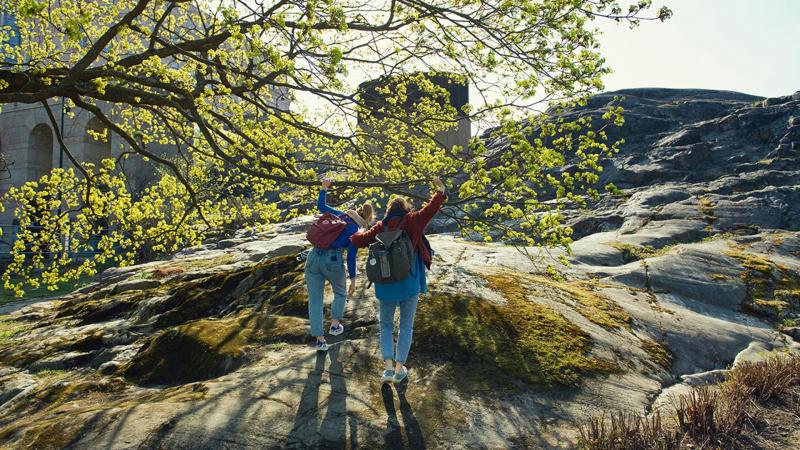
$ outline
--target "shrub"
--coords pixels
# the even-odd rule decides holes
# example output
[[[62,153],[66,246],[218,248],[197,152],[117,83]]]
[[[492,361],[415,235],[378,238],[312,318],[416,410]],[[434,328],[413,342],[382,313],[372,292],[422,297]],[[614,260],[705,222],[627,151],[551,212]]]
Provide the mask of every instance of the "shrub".
[[[733,384],[750,389],[755,399],[762,402],[786,396],[789,392],[791,387],[800,384],[800,357],[790,357],[775,355],[763,361],[755,363],[751,362],[743,362],[728,374],[728,381]]]
[[[716,434],[716,425],[714,421],[714,412],[717,402],[718,394],[705,387],[693,391],[687,396],[680,396],[675,404],[676,420],[681,431],[689,435],[698,441],[707,442],[710,438]]]
[[[659,411],[648,417],[644,417],[640,414],[612,413],[609,421],[602,417],[590,419],[586,426],[580,428],[580,447],[589,450],[665,450],[677,448],[678,444],[676,432],[664,426]]]
[[[790,398],[800,384],[800,355],[788,356],[777,355],[760,362],[743,362],[730,371],[726,381],[715,387],[701,387],[686,395],[682,395],[673,402],[674,425],[670,426],[664,423],[658,410],[650,416],[640,414],[612,413],[609,420],[605,416],[590,418],[580,429],[579,448],[587,450],[677,450],[685,448],[736,448],[740,443],[743,433],[749,428],[755,429],[752,414],[758,414],[759,409],[753,407],[753,403]]]

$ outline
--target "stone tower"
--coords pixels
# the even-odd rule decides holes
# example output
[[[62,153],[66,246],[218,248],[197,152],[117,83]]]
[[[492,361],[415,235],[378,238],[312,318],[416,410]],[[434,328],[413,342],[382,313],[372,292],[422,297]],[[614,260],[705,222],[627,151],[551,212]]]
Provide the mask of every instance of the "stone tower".
[[[452,74],[442,73],[425,73],[424,76],[431,80],[434,84],[448,90],[450,104],[458,110],[457,124],[449,130],[437,133],[434,138],[438,144],[448,149],[456,145],[466,148],[468,142],[471,136],[471,122],[468,116],[464,113],[463,108],[469,101],[469,87],[467,83],[460,83],[453,81]],[[391,92],[391,84],[396,81],[396,77],[382,77],[359,84],[359,92],[366,107],[374,111],[379,109],[386,100],[386,96],[378,91],[385,87],[389,87]],[[407,99],[405,107],[412,108],[424,96],[428,94],[419,88],[412,81],[407,88]],[[363,128],[369,126],[364,123],[364,117],[360,114],[358,119],[359,127]],[[380,134],[372,130],[364,130],[370,133]]]

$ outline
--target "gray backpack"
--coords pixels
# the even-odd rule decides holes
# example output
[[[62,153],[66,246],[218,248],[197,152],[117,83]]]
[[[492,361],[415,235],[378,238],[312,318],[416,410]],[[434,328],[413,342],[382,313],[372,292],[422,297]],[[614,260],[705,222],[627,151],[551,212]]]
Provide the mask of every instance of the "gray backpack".
[[[414,259],[414,252],[411,240],[403,229],[399,229],[392,231],[386,231],[376,235],[376,242],[369,246],[367,260],[366,273],[369,281],[375,283],[390,283],[405,279],[411,272]]]

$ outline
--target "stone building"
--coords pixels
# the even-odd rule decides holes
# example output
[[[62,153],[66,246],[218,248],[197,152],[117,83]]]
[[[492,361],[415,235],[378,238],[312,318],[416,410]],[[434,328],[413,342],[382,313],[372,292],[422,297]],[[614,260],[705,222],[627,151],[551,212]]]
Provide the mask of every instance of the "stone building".
[[[448,91],[450,105],[458,110],[457,124],[448,130],[436,134],[434,138],[438,145],[449,149],[457,145],[465,149],[471,137],[471,119],[463,112],[463,107],[469,103],[469,87],[466,82],[462,83],[455,82],[449,73],[426,73],[425,77],[431,80],[434,84],[444,88]],[[382,77],[359,84],[359,92],[363,99],[366,107],[374,111],[378,111],[386,100],[386,96],[379,91],[386,87],[391,87],[394,77]],[[407,98],[404,108],[414,108],[418,101],[427,94],[411,82],[407,87]],[[380,136],[381,131],[368,129],[361,114],[358,119],[359,126],[369,134]]]
[[[0,106],[0,153],[5,163],[0,178],[0,195],[13,186],[19,186],[28,181],[37,180],[54,168],[65,168],[74,167],[61,149],[51,122],[44,107],[38,104],[8,104]],[[112,133],[105,133],[108,138],[104,141],[95,139],[89,131],[103,132],[105,126],[89,112],[81,109],[64,111],[61,99],[51,99],[50,105],[67,147],[77,160],[97,164],[104,158],[116,158],[130,149],[120,137]],[[126,159],[120,159],[120,168],[125,172],[130,190],[134,193],[140,191],[157,177],[156,164],[133,153]],[[0,226],[4,234],[0,237],[0,257],[9,252],[16,233],[12,205],[5,205],[5,211],[0,214]],[[288,111],[290,106],[288,91],[275,89],[269,104],[277,110]],[[165,157],[174,157],[180,148],[161,145],[149,145],[148,150]],[[0,11],[0,26],[16,27],[13,15]],[[99,104],[100,108],[113,120],[114,114],[110,105]],[[19,45],[18,37],[11,40],[10,45]]]

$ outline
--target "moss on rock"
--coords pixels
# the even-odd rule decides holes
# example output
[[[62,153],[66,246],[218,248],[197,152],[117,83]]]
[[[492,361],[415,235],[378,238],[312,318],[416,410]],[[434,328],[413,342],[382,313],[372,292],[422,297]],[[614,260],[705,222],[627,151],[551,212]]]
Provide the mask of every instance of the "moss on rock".
[[[174,325],[220,313],[234,304],[252,304],[279,294],[288,286],[297,281],[297,277],[301,272],[302,264],[297,261],[294,256],[288,255],[273,258],[252,266],[227,272],[216,273],[200,279],[182,283],[170,293],[169,299],[159,304],[151,313],[160,315],[157,321],[157,326],[161,327]]]
[[[757,315],[781,319],[786,311],[800,311],[800,274],[795,270],[781,264],[777,264],[763,256],[745,251],[744,246],[734,246],[725,253],[738,260],[744,269],[740,275],[747,287],[747,295],[742,304],[743,310]]]
[[[127,313],[134,309],[137,304],[144,296],[135,294],[116,298],[91,300],[82,299],[68,302],[61,306],[56,315],[57,318],[72,318],[77,319],[80,324],[89,324],[102,322],[126,316]]]
[[[83,430],[82,426],[88,422],[88,419],[80,419],[73,417],[57,418],[44,420],[25,430],[22,439],[17,443],[21,448],[42,449],[60,449],[67,448],[74,443],[80,438],[80,434]]]
[[[0,343],[3,343],[9,340],[19,333],[23,331],[27,328],[26,325],[15,321],[3,318],[0,318]]]
[[[246,310],[238,315],[220,319],[201,319],[168,329],[151,338],[131,361],[120,369],[121,373],[131,380],[141,384],[173,384],[204,380],[216,377],[237,369],[246,362],[246,350],[249,345],[258,343],[265,344],[276,342],[302,342],[305,338],[307,331],[306,321],[294,317],[276,316]]]
[[[671,370],[672,360],[672,354],[666,345],[662,342],[656,341],[652,339],[642,339],[641,343],[642,345],[642,349],[648,354],[652,361],[667,370]]]
[[[516,378],[527,382],[571,386],[579,385],[582,375],[615,373],[621,370],[613,361],[588,356],[592,346],[591,338],[586,332],[550,307],[526,299],[527,290],[519,283],[501,276],[488,278],[493,287],[504,294],[508,304],[502,307],[476,297],[438,292],[432,292],[420,301],[415,323],[416,348],[435,356],[447,356],[459,363],[471,365],[470,370],[495,372],[496,376]]]
[[[307,301],[307,294],[304,275],[300,270],[285,273],[280,279],[278,283],[268,286],[268,291],[263,294],[268,299],[261,306],[266,307],[270,313],[283,315],[287,315],[301,317],[307,317],[308,310]]]
[[[626,329],[630,330],[631,317],[621,306],[597,292],[591,281],[558,281],[540,276],[529,276],[522,281],[523,285],[529,288],[533,286],[543,286],[549,288],[553,292],[558,293],[552,298],[571,307],[589,321],[607,330]],[[506,277],[505,283],[511,283],[513,277],[509,275],[502,275]]]
[[[611,247],[616,249],[621,252],[625,261],[630,262],[661,256],[666,254],[675,246],[669,245],[657,249],[653,246],[645,245],[640,245],[616,241],[608,244]]]

